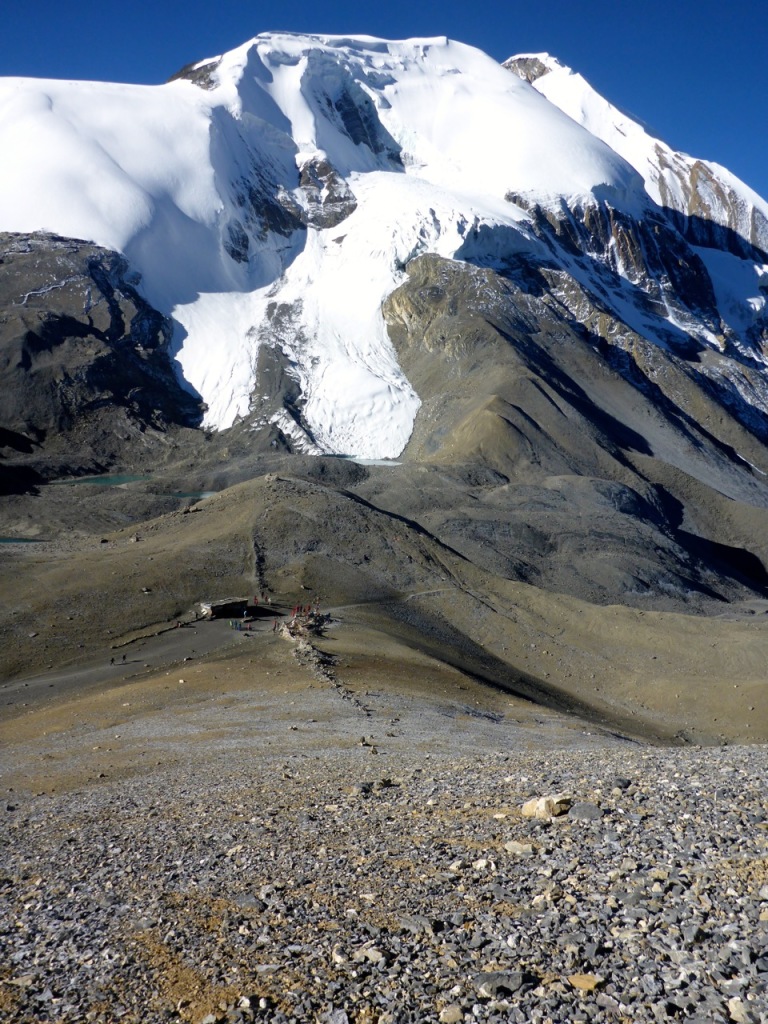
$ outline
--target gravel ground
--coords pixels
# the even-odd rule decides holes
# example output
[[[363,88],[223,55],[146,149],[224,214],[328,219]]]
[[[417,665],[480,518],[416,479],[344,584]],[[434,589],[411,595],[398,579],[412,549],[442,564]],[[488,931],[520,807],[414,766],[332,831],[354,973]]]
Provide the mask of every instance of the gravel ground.
[[[768,818],[765,747],[664,749],[612,744],[601,749],[508,753],[466,750],[372,755],[367,747],[275,755],[236,748],[224,757],[59,794],[3,802],[0,880],[0,1018],[10,1021],[160,1021],[379,1022],[768,1021]],[[567,814],[547,819],[524,818],[520,807],[530,797],[563,792],[571,802]]]

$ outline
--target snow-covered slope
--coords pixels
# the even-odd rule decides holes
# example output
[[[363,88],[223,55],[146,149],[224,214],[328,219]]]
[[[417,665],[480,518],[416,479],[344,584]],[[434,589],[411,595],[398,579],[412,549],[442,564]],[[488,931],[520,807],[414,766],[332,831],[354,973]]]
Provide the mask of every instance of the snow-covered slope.
[[[583,77],[548,54],[529,54],[510,58],[504,65],[532,83],[538,92],[629,162],[642,175],[648,195],[661,206],[673,210],[688,218],[697,218],[728,229],[742,241],[768,251],[768,203],[724,167],[674,150],[663,141],[650,135],[643,125],[622,112],[594,90]]]
[[[692,313],[669,266],[644,254],[655,243],[637,225],[661,223],[670,232],[660,208],[672,206],[688,219],[695,213],[681,183],[686,159],[662,146],[591,91],[584,81],[550,60],[532,85],[476,49],[442,38],[389,42],[377,39],[264,34],[225,55],[193,65],[165,86],[151,87],[13,79],[0,80],[0,230],[19,232],[49,231],[123,252],[140,275],[143,295],[176,323],[174,346],[182,378],[208,403],[207,424],[224,429],[240,417],[269,417],[300,450],[396,457],[409,438],[420,401],[398,364],[381,312],[382,301],[404,280],[408,261],[423,253],[501,266],[523,255],[539,263],[558,259],[573,278],[615,304],[631,327],[666,344],[663,325],[717,348],[740,344],[743,358],[761,359],[757,339],[763,323],[765,270],[753,252],[709,252],[709,238],[696,234],[700,258],[686,247],[676,258],[694,262],[699,295]],[[259,358],[271,348],[297,389],[300,400],[275,411],[260,393]],[[720,178],[748,206],[756,230],[744,237],[760,246],[765,205],[723,173]],[[562,225],[573,219],[571,249],[559,251]],[[748,231],[742,219],[719,219],[735,235]],[[705,221],[713,211],[699,204],[695,214]]]
[[[733,351],[764,367],[768,330],[768,202],[721,165],[678,152],[601,96],[582,76],[547,53],[511,56],[504,66],[532,85],[537,91],[630,163],[642,177],[646,192],[691,245],[694,253],[702,262],[711,281],[723,334],[729,338]]]

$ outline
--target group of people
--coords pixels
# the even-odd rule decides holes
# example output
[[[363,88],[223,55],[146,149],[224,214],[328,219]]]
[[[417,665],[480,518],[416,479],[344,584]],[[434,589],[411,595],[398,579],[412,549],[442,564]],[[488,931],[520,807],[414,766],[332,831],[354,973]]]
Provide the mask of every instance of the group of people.
[[[316,600],[314,604],[301,605],[297,605],[292,608],[291,617],[292,620],[296,620],[297,618],[306,617],[312,614],[319,615],[319,600]]]
[[[245,623],[238,619],[230,619],[229,622],[230,628],[239,631],[243,631],[244,629],[247,631],[252,631],[252,623]],[[245,612],[244,617],[245,619]]]

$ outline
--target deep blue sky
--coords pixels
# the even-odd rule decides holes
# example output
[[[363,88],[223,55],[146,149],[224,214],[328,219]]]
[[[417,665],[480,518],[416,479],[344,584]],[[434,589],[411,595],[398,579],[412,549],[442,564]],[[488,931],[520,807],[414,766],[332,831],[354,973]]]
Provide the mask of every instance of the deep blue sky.
[[[479,47],[500,60],[518,52],[548,51],[583,74],[606,98],[640,119],[673,147],[723,164],[768,199],[768,87],[765,74],[768,51],[768,0],[442,0],[382,0],[370,5],[341,0],[329,6],[297,0],[249,3],[232,0],[156,0],[152,3],[117,0],[5,0],[0,31],[0,74],[150,83],[161,83],[182,65],[233,48],[259,32],[275,29],[336,34],[367,34],[393,38],[445,35]]]

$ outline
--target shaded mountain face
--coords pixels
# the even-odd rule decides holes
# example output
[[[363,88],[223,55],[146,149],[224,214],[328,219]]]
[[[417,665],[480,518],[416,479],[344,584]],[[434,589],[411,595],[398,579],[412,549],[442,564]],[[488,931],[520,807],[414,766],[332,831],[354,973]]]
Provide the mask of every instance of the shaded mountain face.
[[[122,256],[87,243],[44,234],[25,236],[0,233],[0,376],[0,448],[6,456],[46,452],[54,467],[65,466],[73,456],[76,463],[107,464],[178,426],[198,427],[203,417],[202,402],[183,388],[174,372],[170,353],[171,325],[138,291],[139,279]],[[13,490],[12,473],[5,474],[5,489]]]
[[[399,459],[387,473],[340,473],[333,487],[358,496],[356,523],[388,509],[491,576],[524,581],[594,601],[689,607],[768,594],[768,449],[765,349],[768,338],[768,205],[724,169],[673,151],[602,99],[578,76],[546,55],[523,55],[500,66],[477,50],[444,40],[387,41],[269,34],[215,59],[190,66],[159,88],[16,81],[21,101],[0,119],[0,142],[12,156],[0,179],[2,266],[3,437],[6,469],[54,475],[42,457],[65,445],[70,468],[151,463],[150,439],[202,424],[206,440],[184,440],[202,477],[232,480],[259,473],[258,457],[284,458],[300,476],[316,473],[287,454]],[[365,569],[366,528],[344,533],[357,574]],[[47,152],[31,142],[47,134],[61,143]]]

